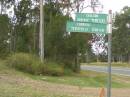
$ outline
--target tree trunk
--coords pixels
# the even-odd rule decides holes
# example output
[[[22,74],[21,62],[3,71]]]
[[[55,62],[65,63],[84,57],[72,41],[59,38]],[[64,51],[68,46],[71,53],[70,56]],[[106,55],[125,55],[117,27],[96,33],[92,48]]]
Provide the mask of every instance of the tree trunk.
[[[123,56],[121,54],[121,62],[123,62]]]
[[[130,53],[128,56],[128,61],[130,64]]]

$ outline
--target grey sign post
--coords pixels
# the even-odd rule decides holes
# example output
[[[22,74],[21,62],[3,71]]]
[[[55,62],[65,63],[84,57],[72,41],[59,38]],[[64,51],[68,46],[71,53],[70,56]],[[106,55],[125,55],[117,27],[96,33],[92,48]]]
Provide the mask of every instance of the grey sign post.
[[[112,32],[112,12],[110,9],[109,13],[109,17],[107,14],[103,14],[87,13],[77,13],[76,16],[76,21],[68,21],[66,26],[66,30],[69,32],[82,32],[89,33],[104,34],[108,34],[108,77],[107,84],[108,82],[107,87],[107,97],[111,97],[111,48]],[[108,21],[107,19],[108,17]]]
[[[110,9],[108,19],[108,80],[107,84],[108,82],[107,91],[107,97],[111,97],[111,47],[112,33],[112,12]]]

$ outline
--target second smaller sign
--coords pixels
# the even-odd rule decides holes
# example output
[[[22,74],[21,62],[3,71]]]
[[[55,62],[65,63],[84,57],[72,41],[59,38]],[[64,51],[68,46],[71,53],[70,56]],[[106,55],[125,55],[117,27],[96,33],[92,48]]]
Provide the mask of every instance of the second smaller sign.
[[[74,22],[68,21],[66,26],[67,32],[79,32],[92,33],[106,34],[107,34],[107,24],[100,24],[92,23],[88,23]]]

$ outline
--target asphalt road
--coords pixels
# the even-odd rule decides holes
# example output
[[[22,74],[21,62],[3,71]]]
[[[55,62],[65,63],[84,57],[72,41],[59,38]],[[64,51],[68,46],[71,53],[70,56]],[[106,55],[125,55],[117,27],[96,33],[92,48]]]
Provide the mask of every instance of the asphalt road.
[[[101,72],[107,73],[108,72],[107,65],[106,67],[104,66],[91,66],[85,65],[81,65],[81,70],[88,70],[92,71]],[[122,75],[126,76],[130,76],[130,68],[116,67],[112,67],[112,74]]]

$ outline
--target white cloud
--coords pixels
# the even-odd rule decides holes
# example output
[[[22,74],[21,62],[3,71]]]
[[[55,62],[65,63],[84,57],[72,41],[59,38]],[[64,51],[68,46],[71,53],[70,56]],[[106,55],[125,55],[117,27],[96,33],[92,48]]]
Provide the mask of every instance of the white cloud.
[[[103,6],[103,11],[104,13],[108,13],[109,10],[113,10],[111,11],[115,12],[117,11],[118,12],[125,6],[130,6],[130,0],[99,0],[99,1]],[[91,8],[89,7],[88,7],[84,10],[82,11],[84,12],[92,12]],[[92,0],[84,0],[86,1],[85,6],[89,5],[88,4],[88,1],[90,6],[90,1]],[[100,8],[97,8],[97,10],[100,10]]]
[[[100,0],[100,1],[104,6],[104,12],[106,12],[107,14],[108,10],[113,10],[113,12],[119,11],[118,12],[125,6],[130,6],[130,0]]]

